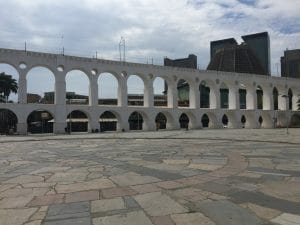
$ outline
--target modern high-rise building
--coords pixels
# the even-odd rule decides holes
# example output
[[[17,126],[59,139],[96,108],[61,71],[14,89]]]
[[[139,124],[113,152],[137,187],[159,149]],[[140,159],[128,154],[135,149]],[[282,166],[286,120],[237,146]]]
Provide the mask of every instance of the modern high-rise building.
[[[242,36],[244,42],[239,45],[234,38],[212,41],[210,46],[211,60],[207,68],[209,70],[213,70],[230,72],[245,73],[257,74],[266,75],[270,75],[270,43],[269,36],[267,32],[262,32],[264,33],[259,33]]]
[[[283,77],[287,77],[300,78],[300,49],[296,49],[294,50],[288,50],[284,51],[284,55],[285,56],[281,57],[281,76]]]

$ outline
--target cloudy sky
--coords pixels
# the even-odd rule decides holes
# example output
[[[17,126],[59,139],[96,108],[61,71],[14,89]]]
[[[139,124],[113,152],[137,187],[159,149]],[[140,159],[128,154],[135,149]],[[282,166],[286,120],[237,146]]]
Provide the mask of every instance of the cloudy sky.
[[[232,37],[241,42],[240,36],[258,32],[268,31],[271,39],[271,65],[273,75],[277,75],[277,63],[280,68],[280,57],[286,48],[292,49],[300,48],[300,0],[166,0],[21,0],[0,0],[0,48],[10,48],[23,49],[25,40],[29,50],[59,53],[64,45],[66,54],[92,57],[98,51],[98,57],[117,60],[119,56],[118,45],[122,35],[126,40],[126,57],[128,61],[147,63],[152,61],[156,64],[162,64],[163,57],[176,58],[184,58],[190,53],[197,54],[199,68],[205,69],[209,61],[209,45],[211,40],[215,40]]]

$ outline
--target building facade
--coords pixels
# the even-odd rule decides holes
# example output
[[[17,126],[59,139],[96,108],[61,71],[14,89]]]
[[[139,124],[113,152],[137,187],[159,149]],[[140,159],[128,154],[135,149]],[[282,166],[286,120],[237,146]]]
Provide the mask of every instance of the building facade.
[[[288,50],[284,51],[284,55],[285,56],[281,57],[281,76],[283,77],[287,77],[300,78],[300,49],[296,49],[294,50]]]
[[[248,74],[230,73],[143,64],[104,60],[35,52],[27,52],[19,50],[0,49],[0,63],[5,63],[15,68],[19,75],[18,103],[0,103],[0,110],[8,110],[17,121],[17,132],[26,135],[28,126],[28,118],[32,112],[41,110],[49,113],[53,119],[53,133],[65,133],[69,123],[73,120],[72,112],[81,112],[86,118],[77,118],[76,122],[85,122],[87,131],[91,132],[99,129],[102,116],[105,112],[110,112],[116,117],[116,131],[128,131],[134,129],[155,130],[159,127],[164,127],[171,130],[188,126],[189,129],[198,129],[203,127],[216,128],[226,127],[231,128],[271,128],[275,126],[284,126],[287,122],[286,118],[290,118],[289,122],[298,115],[297,106],[298,97],[300,93],[300,79],[286,78]],[[55,79],[55,85],[54,104],[28,104],[27,99],[27,75],[32,69],[43,66],[52,72]],[[66,74],[76,69],[82,71],[89,80],[89,97],[88,105],[80,104],[66,104]],[[118,80],[118,105],[98,105],[98,77],[104,73],[110,73]],[[144,84],[143,105],[128,105],[127,79],[132,75],[140,76]],[[153,82],[157,76],[163,79],[168,83],[167,106],[155,106],[154,99]],[[178,82],[183,79],[189,84],[189,103],[183,107],[178,106]],[[244,106],[240,104],[240,90],[244,90],[245,99]],[[228,93],[225,99],[220,98],[222,90]],[[201,87],[205,87],[207,91],[204,97]],[[157,121],[164,122],[164,126],[157,126]],[[283,94],[287,95],[284,99]]]
[[[230,72],[245,73],[265,75],[270,75],[270,43],[269,36],[267,32],[252,34],[251,35],[241,36],[244,42],[239,45],[234,38],[224,39],[225,40],[212,41],[210,45],[211,60],[207,68],[209,70],[223,71]]]

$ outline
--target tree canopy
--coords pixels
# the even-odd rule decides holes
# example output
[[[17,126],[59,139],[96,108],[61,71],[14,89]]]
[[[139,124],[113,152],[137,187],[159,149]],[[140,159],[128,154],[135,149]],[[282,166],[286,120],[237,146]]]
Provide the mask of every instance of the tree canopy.
[[[9,95],[12,93],[17,93],[18,89],[18,85],[16,79],[12,78],[12,76],[4,73],[3,71],[1,74],[0,72],[0,101],[2,101],[7,102],[8,100]]]

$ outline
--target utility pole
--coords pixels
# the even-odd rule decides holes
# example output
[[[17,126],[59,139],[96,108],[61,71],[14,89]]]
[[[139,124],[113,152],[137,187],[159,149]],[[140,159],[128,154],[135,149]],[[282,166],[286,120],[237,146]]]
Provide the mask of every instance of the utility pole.
[[[125,54],[125,44],[126,46],[125,42],[125,38],[122,36],[121,35],[121,39],[119,43],[119,49],[120,61],[124,61],[124,62],[126,61]]]

